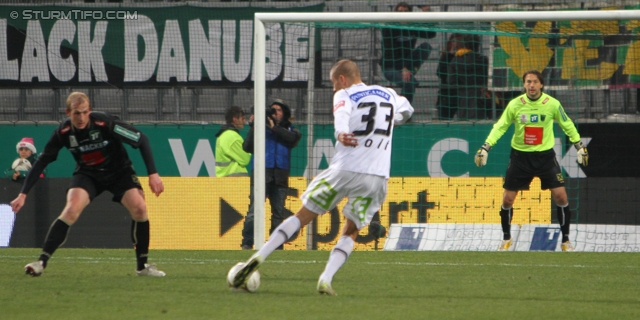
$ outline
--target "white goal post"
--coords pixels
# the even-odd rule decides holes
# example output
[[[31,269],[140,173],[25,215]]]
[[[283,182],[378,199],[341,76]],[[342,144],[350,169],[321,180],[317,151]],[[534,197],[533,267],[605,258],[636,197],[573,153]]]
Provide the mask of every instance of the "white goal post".
[[[254,19],[254,62],[253,66],[254,88],[255,123],[265,123],[266,87],[266,53],[265,46],[266,38],[265,23],[299,23],[328,22],[432,22],[490,22],[513,21],[561,21],[584,20],[636,20],[640,18],[640,10],[576,10],[574,11],[541,11],[497,12],[493,11],[477,12],[421,12],[401,13],[397,12],[355,13],[336,12],[314,13],[256,13]],[[265,130],[254,130],[255,134],[254,157],[254,211],[255,221],[254,236],[256,249],[260,249],[263,245],[265,240],[265,137]],[[310,41],[309,66],[313,69],[313,41]],[[307,99],[307,108],[312,108],[313,99]],[[313,81],[313,77],[309,76],[309,81]],[[310,32],[310,38],[314,33]]]

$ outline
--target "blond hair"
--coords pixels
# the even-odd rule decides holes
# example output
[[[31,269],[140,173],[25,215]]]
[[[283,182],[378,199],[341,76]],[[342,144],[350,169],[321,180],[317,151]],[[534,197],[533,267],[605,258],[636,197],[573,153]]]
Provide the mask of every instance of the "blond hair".
[[[91,109],[90,101],[88,97],[85,93],[81,92],[73,92],[67,97],[66,102],[66,110],[71,112],[72,106],[78,105],[84,102],[90,103],[89,104],[89,109]]]
[[[352,61],[348,59],[342,59],[337,62],[331,69],[331,75],[335,78],[341,75],[345,76],[352,83],[356,83],[361,81],[361,77],[359,69],[356,64]]]

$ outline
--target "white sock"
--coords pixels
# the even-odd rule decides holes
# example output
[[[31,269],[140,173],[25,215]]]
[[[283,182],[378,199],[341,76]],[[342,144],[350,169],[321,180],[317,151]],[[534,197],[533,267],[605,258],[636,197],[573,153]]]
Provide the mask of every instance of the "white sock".
[[[320,276],[320,280],[325,282],[331,284],[333,277],[341,267],[347,260],[352,251],[354,246],[354,242],[352,238],[348,236],[342,236],[339,240],[334,248],[331,252],[324,271]]]
[[[274,231],[271,235],[269,239],[261,249],[257,253],[265,259],[274,251],[280,246],[286,242],[292,235],[300,229],[300,220],[295,216],[291,216],[281,223]]]

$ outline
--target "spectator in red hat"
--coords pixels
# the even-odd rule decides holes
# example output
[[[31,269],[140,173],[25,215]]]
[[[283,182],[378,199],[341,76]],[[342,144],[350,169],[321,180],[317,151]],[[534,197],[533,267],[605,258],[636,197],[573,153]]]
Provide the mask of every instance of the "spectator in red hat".
[[[38,157],[36,147],[35,147],[33,138],[28,137],[24,137],[18,142],[16,146],[16,150],[19,156],[12,164],[10,169],[5,170],[5,177],[9,177],[15,181],[23,180],[28,172],[31,168],[32,164],[36,161]],[[41,177],[45,176],[43,174]]]

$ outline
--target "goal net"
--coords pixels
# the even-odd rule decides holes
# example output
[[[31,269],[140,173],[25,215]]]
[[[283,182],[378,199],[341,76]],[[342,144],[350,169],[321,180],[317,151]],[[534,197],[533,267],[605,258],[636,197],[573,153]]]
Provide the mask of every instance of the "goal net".
[[[629,210],[637,207],[628,190],[615,179],[622,177],[613,161],[605,165],[596,161],[607,157],[597,152],[625,155],[623,146],[613,141],[625,141],[622,127],[632,124],[640,81],[639,23],[636,7],[628,10],[505,11],[454,13],[437,12],[385,13],[302,13],[296,14],[256,13],[254,32],[254,106],[264,106],[276,90],[269,87],[269,82],[281,75],[283,55],[300,50],[308,52],[308,59],[298,59],[298,69],[286,69],[284,76],[307,78],[308,86],[297,93],[305,97],[306,105],[296,112],[307,147],[294,150],[295,157],[307,160],[303,176],[295,181],[301,189],[329,163],[333,154],[332,89],[328,71],[339,58],[351,59],[359,66],[364,83],[391,87],[411,99],[415,112],[411,122],[395,129],[391,173],[387,199],[374,219],[387,229],[386,236],[377,228],[363,228],[357,240],[357,249],[495,251],[503,238],[499,215],[503,193],[503,178],[508,164],[513,125],[490,152],[488,165],[478,169],[473,162],[475,152],[484,142],[494,123],[509,102],[523,94],[522,74],[531,69],[542,71],[545,92],[558,99],[580,133],[582,141],[592,153],[592,169],[577,165],[575,149],[559,126],[554,126],[556,160],[562,168],[572,213],[570,239],[580,251],[638,251],[638,221]],[[539,179],[534,179],[529,190],[519,192],[515,201],[511,231],[514,242],[511,250],[560,250],[560,231],[550,190],[542,190]],[[320,217],[302,233],[308,235],[286,245],[298,248],[329,249],[338,239],[343,219],[344,201],[337,209]],[[264,133],[256,129],[255,172],[256,204],[264,201]],[[263,206],[256,209],[256,246],[268,237],[264,223],[270,219]],[[285,50],[275,41],[283,32],[285,37],[299,40],[299,46]],[[286,204],[293,213],[301,206],[299,199],[289,199]],[[256,123],[264,123],[264,110],[256,108]],[[541,116],[526,121],[551,121]],[[624,167],[630,159],[619,158]],[[617,196],[614,201],[603,194]]]

